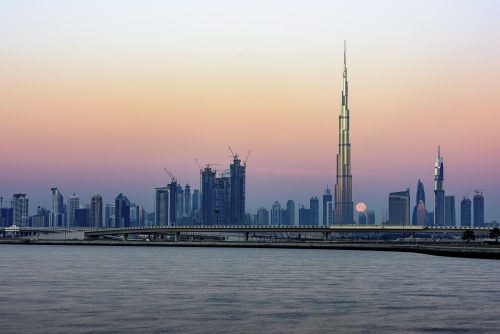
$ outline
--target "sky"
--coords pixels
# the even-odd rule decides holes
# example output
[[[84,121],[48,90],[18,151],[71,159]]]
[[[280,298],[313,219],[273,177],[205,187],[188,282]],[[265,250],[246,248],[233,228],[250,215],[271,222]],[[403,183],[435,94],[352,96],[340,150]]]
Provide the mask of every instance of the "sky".
[[[77,193],[86,204],[93,193],[100,193],[108,203],[120,192],[149,211],[153,210],[154,187],[165,185],[170,179],[162,168],[170,169],[182,183],[189,182],[193,188],[199,188],[199,169],[194,160],[215,164],[222,171],[231,162],[228,145],[243,157],[253,151],[247,163],[247,211],[254,213],[261,205],[269,209],[276,199],[284,205],[289,198],[308,207],[311,196],[321,196],[326,186],[334,187],[342,82],[343,44],[346,39],[351,119],[353,202],[365,202],[376,214],[379,222],[388,206],[388,193],[410,187],[413,206],[418,178],[424,181],[428,209],[433,210],[433,167],[439,143],[444,160],[446,195],[456,195],[457,218],[460,198],[481,189],[485,197],[486,221],[500,220],[500,19],[500,2],[496,1],[158,1],[0,1],[0,194],[6,198],[21,191],[29,195],[32,213],[38,204],[50,208],[50,187],[59,187],[65,197]]]

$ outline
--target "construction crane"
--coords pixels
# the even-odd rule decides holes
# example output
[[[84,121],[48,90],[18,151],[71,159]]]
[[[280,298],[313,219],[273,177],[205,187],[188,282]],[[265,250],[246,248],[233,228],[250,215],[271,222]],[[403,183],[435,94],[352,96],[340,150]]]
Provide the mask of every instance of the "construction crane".
[[[201,164],[200,163],[196,157],[195,159],[194,159],[196,163],[199,168],[200,172],[204,169],[203,168]]]
[[[244,165],[246,166],[248,160],[251,154],[251,150],[250,149],[244,161]]]
[[[171,182],[177,182],[177,178],[175,177],[173,173],[165,168],[164,167],[165,172],[170,176],[171,180]]]
[[[229,150],[232,155],[231,157],[235,160],[239,159],[239,155],[234,153],[231,147],[229,145],[228,148]]]

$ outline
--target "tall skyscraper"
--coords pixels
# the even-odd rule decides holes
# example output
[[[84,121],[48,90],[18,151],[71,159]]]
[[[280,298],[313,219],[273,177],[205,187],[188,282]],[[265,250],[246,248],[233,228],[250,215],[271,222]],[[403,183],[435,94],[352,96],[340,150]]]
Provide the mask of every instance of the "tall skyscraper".
[[[188,183],[185,185],[184,194],[184,214],[186,217],[190,217],[191,215],[191,193],[190,186]]]
[[[311,218],[310,209],[306,208],[302,205],[300,205],[299,208],[299,226],[308,226],[312,225],[311,222]]]
[[[131,204],[127,197],[121,193],[115,198],[115,227],[130,227],[130,208]]]
[[[322,222],[323,226],[325,226],[329,225],[328,222],[328,218],[329,214],[328,209],[328,203],[331,202],[332,202],[333,198],[331,191],[327,185],[327,187],[323,195],[322,218]]]
[[[330,201],[326,203],[327,205],[327,226],[330,226],[334,224],[334,205],[333,201]]]
[[[472,225],[472,218],[471,220],[472,214],[472,203],[470,199],[466,197],[464,197],[461,202],[461,226],[464,227],[471,227]]]
[[[410,193],[409,188],[405,191],[389,193],[389,225],[410,225]]]
[[[201,199],[200,192],[198,189],[194,189],[192,197],[192,209],[193,213],[196,213],[200,208],[200,203]]]
[[[282,218],[281,207],[280,203],[277,201],[275,201],[272,206],[271,213],[271,225],[280,225],[282,224],[281,219]]]
[[[90,226],[94,228],[102,227],[103,223],[103,205],[102,196],[98,194],[94,194],[91,198],[90,219]]]
[[[176,205],[176,223],[179,223],[184,215],[184,192],[182,187],[178,183],[177,185],[176,198],[176,202],[175,207]]]
[[[445,196],[445,226],[456,226],[455,197],[456,196]]]
[[[416,201],[413,211],[412,220],[412,225],[424,225],[425,223],[425,217],[419,224],[418,219],[418,210],[422,211],[422,207],[424,211],[425,209],[426,211],[425,200],[425,193],[424,186],[421,180],[419,179],[417,184]]]
[[[26,194],[14,194],[13,197],[12,203],[13,215],[14,225],[21,226],[28,226],[29,220],[29,216],[28,212],[29,208],[29,200]]]
[[[481,192],[477,191],[476,192],[473,198],[473,219],[474,227],[483,227],[485,222],[484,202],[484,198]]]
[[[175,225],[176,225],[177,219],[177,198],[178,200],[177,192],[179,187],[176,179],[172,179],[170,183],[167,186],[169,190],[169,196],[170,204],[169,206],[170,224]]]
[[[73,213],[73,218],[71,227],[90,227],[90,208],[86,207],[81,207],[83,208],[76,208]]]
[[[111,228],[116,226],[115,223],[115,203],[109,203],[106,205],[105,212],[105,222],[104,227],[109,227]]]
[[[288,220],[288,225],[290,226],[294,226],[295,224],[295,204],[293,200],[288,200],[287,203],[286,213]]]
[[[313,226],[319,226],[319,201],[318,197],[312,197],[310,200],[310,213],[311,217],[310,220],[310,224]]]
[[[231,195],[230,176],[224,173],[218,177],[215,178],[214,193],[214,204],[215,224],[220,225],[228,225],[233,223],[230,220],[231,199]]]
[[[201,209],[202,213],[201,216],[202,220],[202,224],[207,225],[213,225],[215,222],[215,205],[214,192],[215,184],[216,172],[209,167],[211,166],[206,166],[201,172],[201,195],[202,199],[201,204]]]
[[[69,196],[68,201],[68,206],[69,204],[68,211],[68,227],[72,227],[77,225],[74,224],[75,210],[80,208],[80,198],[74,192],[73,195]]]
[[[370,225],[374,225],[376,224],[375,219],[375,212],[373,210],[369,210],[366,212],[367,220],[367,224]]]
[[[352,183],[351,166],[351,147],[349,134],[350,128],[350,112],[348,106],[348,84],[347,77],[346,52],[345,40],[344,42],[344,65],[343,80],[342,103],[341,113],[339,117],[339,150],[337,156],[337,176],[335,188],[335,223],[342,224],[353,224],[353,219]]]
[[[246,170],[246,166],[241,164],[241,160],[239,158],[237,154],[233,156],[233,162],[230,166],[230,225],[244,225],[245,203],[245,190]]]
[[[443,159],[440,154],[440,146],[438,146],[438,155],[436,159],[434,170],[434,185],[435,201],[434,216],[435,214],[434,224],[437,226],[445,226],[445,201],[444,178],[444,168]]]
[[[50,216],[49,223],[50,227],[61,227],[65,225],[65,219],[66,221],[65,214],[66,214],[64,205],[63,196],[57,187],[53,187],[55,188],[51,188],[52,202],[52,210]]]
[[[170,226],[169,205],[170,204],[169,197],[169,191],[168,187],[160,187],[155,189],[155,226]]]

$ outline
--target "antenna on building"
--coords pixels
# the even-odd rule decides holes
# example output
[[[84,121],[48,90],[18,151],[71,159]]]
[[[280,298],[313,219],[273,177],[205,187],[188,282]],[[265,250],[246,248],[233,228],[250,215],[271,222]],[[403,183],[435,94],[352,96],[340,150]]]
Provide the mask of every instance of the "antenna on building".
[[[346,65],[346,40],[344,40],[344,65]]]

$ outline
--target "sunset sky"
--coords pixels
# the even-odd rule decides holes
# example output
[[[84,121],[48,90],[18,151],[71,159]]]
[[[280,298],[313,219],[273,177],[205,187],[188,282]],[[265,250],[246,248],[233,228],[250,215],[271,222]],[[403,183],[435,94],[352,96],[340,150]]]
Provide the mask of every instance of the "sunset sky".
[[[165,185],[170,180],[162,168],[169,168],[182,182],[199,189],[199,170],[195,162],[230,165],[228,144],[243,157],[252,149],[247,168],[247,210],[254,214],[259,206],[269,208],[276,199],[284,205],[289,198],[308,206],[310,196],[321,196],[326,185],[334,186],[342,80],[343,40],[347,40],[354,202],[363,201],[376,212],[378,223],[388,204],[388,193],[410,187],[413,207],[418,178],[424,181],[428,209],[433,210],[433,166],[439,143],[444,157],[446,195],[456,195],[457,221],[461,196],[476,189],[484,190],[487,221],[500,220],[500,2],[494,1],[96,1],[0,1],[0,194],[7,198],[18,192],[28,193],[32,213],[39,204],[50,208],[50,187],[58,186],[65,198],[74,192],[81,196],[81,202],[88,203],[93,192],[102,194],[107,204],[120,192],[149,211],[153,210],[154,187]]]

